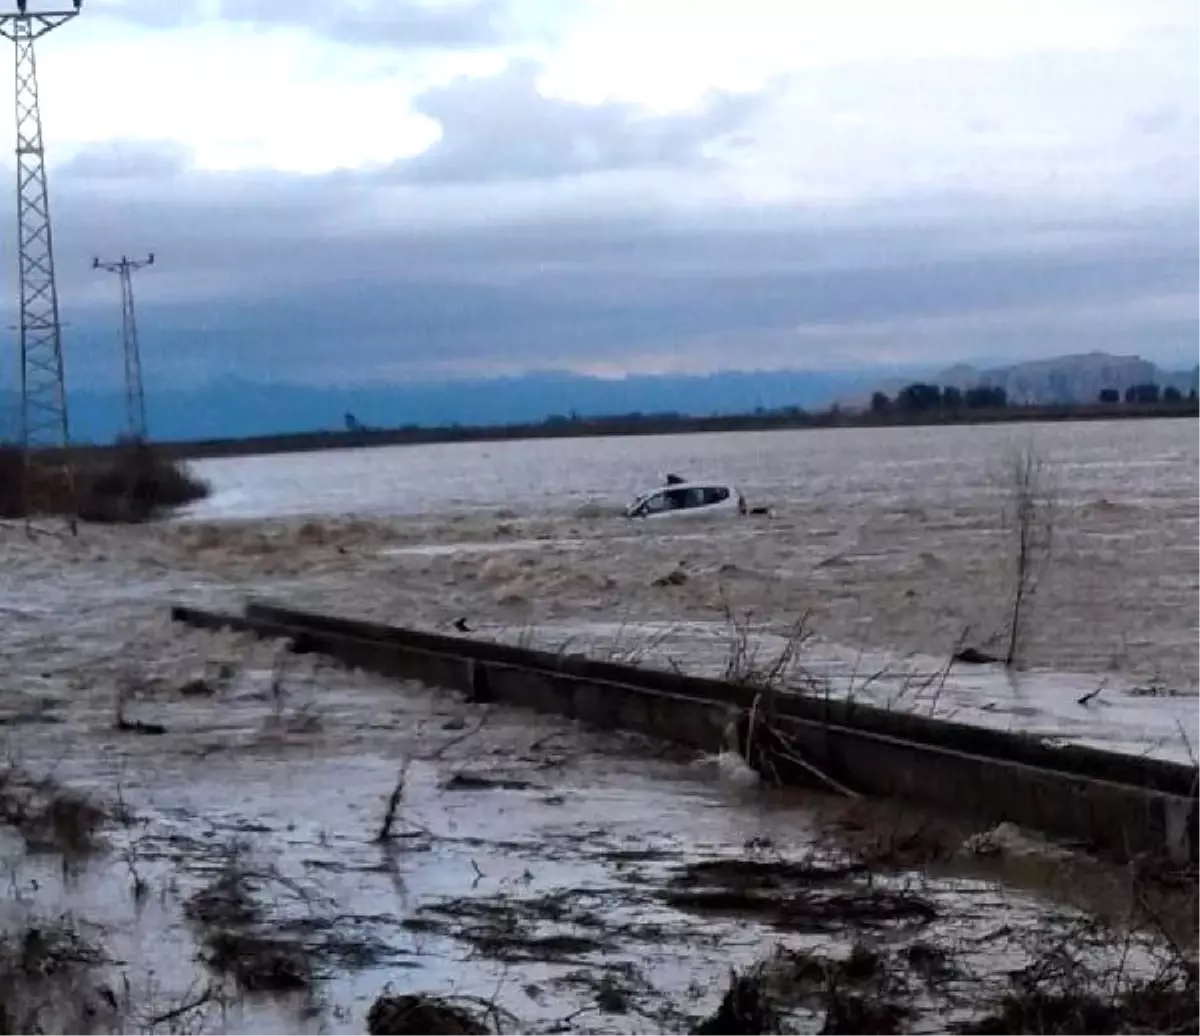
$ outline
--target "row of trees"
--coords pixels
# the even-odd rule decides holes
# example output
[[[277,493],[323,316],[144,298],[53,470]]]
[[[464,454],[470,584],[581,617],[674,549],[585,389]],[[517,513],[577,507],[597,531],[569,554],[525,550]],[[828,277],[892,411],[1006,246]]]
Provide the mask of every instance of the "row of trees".
[[[1180,402],[1185,397],[1178,387],[1168,385],[1160,390],[1160,386],[1154,383],[1145,383],[1132,386],[1126,389],[1123,396],[1125,402],[1130,403],[1153,404],[1160,402]],[[1105,404],[1113,404],[1121,402],[1122,394],[1116,389],[1109,388],[1100,391],[1098,401]],[[1191,389],[1186,397],[1193,400],[1197,398],[1197,390]]]
[[[905,386],[893,399],[879,390],[872,395],[871,411],[880,414],[896,410],[907,413],[953,412],[963,410],[997,409],[1006,407],[1008,403],[1006,390],[1001,387],[976,387],[964,390],[951,386],[940,387],[934,384],[918,382]]]
[[[1002,409],[1009,405],[1006,389],[999,387],[978,387],[962,390],[956,387],[917,382],[904,386],[893,398],[881,391],[874,392],[871,401],[871,411],[876,414],[897,412],[910,414],[953,413],[965,410]],[[1174,386],[1161,387],[1157,384],[1147,383],[1130,386],[1122,395],[1117,389],[1105,389],[1099,394],[1098,401],[1105,404],[1127,403],[1150,404],[1179,402],[1184,399],[1183,392]],[[1187,398],[1195,400],[1197,393],[1193,388]]]

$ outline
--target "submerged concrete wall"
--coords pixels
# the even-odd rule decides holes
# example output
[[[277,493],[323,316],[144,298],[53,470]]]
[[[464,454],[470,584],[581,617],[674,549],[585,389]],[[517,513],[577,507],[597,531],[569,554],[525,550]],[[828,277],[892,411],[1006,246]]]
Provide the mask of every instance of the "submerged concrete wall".
[[[747,743],[750,714],[770,708],[769,729],[785,737],[790,749],[771,763],[788,782],[813,783],[811,767],[861,794],[905,799],[994,823],[1007,820],[1058,838],[1074,840],[1121,860],[1144,852],[1183,863],[1197,858],[1197,768],[1077,747],[1058,750],[1032,738],[829,699],[815,699],[711,680],[315,614],[255,603],[240,617],[182,608],[172,609],[176,620],[210,628],[231,627],[292,639],[295,650],[324,653],[350,666],[459,691],[472,698],[561,714],[602,728],[630,730],[714,752],[728,742],[732,730],[752,760],[763,742]]]

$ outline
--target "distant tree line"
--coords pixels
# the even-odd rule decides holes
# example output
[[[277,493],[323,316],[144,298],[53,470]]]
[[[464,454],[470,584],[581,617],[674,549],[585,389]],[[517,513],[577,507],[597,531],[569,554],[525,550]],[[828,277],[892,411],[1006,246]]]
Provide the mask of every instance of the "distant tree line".
[[[1141,404],[1174,403],[1181,402],[1184,398],[1182,391],[1177,387],[1169,385],[1163,388],[1154,383],[1141,383],[1127,388],[1123,395],[1124,402]],[[1098,401],[1104,404],[1115,404],[1121,402],[1122,394],[1116,388],[1108,388],[1099,392]],[[1187,399],[1196,401],[1197,391],[1193,388],[1188,392]]]
[[[909,414],[956,413],[966,410],[983,410],[1004,409],[1008,404],[1007,391],[1002,387],[979,386],[963,390],[953,386],[942,386],[921,382],[914,382],[901,389],[894,398],[881,391],[875,392],[872,397],[870,407],[872,413],[879,415],[894,413]]]
[[[893,397],[881,391],[876,391],[871,398],[870,412],[876,416],[895,415],[955,415],[964,411],[1001,410],[1011,405],[1004,387],[979,386],[963,390],[953,386],[943,386],[915,381],[904,387]],[[1102,404],[1117,404],[1121,402],[1143,405],[1169,404],[1180,403],[1185,398],[1183,392],[1175,386],[1161,387],[1153,382],[1130,386],[1123,394],[1113,387],[1099,392],[1098,402]],[[1196,389],[1191,389],[1186,398],[1193,401],[1197,398]]]
[[[892,396],[877,391],[864,411],[836,406],[811,411],[795,405],[775,408],[756,407],[750,412],[701,415],[670,411],[591,415],[569,411],[526,422],[490,425],[463,424],[376,426],[361,421],[352,413],[343,414],[342,428],[241,438],[165,442],[157,444],[167,457],[210,457],[401,444],[504,441],[512,439],[636,435],[921,424],[1124,419],[1150,417],[1194,417],[1200,412],[1195,389],[1186,396],[1174,386],[1136,385],[1124,392],[1106,388],[1094,402],[1041,404],[1011,402],[1002,387],[977,387],[966,389],[914,381]],[[78,444],[66,452],[78,460],[113,449],[109,446]]]

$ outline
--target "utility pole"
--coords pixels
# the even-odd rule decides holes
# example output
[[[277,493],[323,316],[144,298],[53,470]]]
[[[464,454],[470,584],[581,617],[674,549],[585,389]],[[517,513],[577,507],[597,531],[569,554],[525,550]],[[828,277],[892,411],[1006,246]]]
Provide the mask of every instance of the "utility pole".
[[[118,261],[103,262],[98,258],[93,259],[93,269],[101,269],[119,276],[122,305],[122,335],[125,381],[126,409],[126,431],[134,442],[144,442],[148,436],[144,391],[133,290],[132,273],[154,263],[155,259],[154,253],[150,253],[144,260],[131,260],[124,256]]]
[[[27,513],[31,508],[30,492],[35,451],[52,447],[64,451],[69,441],[69,430],[51,225],[36,71],[34,42],[79,14],[82,0],[74,0],[71,8],[30,13],[26,0],[17,0],[17,12],[0,12],[0,34],[14,43],[19,287],[19,330],[21,380],[20,443],[24,456],[24,500]],[[60,472],[74,505],[75,489],[71,466],[63,451]],[[75,532],[74,506],[70,522]]]

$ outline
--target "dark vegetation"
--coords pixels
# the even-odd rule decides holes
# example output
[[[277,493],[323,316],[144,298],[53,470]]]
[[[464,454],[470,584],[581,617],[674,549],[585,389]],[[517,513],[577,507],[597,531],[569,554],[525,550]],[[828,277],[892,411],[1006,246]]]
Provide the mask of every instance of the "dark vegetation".
[[[467,1008],[450,1000],[418,994],[400,995],[383,994],[374,1002],[367,1015],[367,1032],[373,1036],[405,1036],[411,1034],[459,1034],[465,1036],[490,1033],[490,1029]]]
[[[138,441],[124,441],[105,451],[67,457],[55,453],[25,454],[19,447],[0,445],[0,518],[18,518],[55,515],[76,517],[93,522],[143,522],[159,516],[164,512],[207,496],[210,487],[192,475],[181,462],[157,446]]]
[[[1123,403],[1119,394],[1110,402],[1106,392],[1095,403],[1028,405],[1013,403],[1002,390],[984,388],[965,390],[913,383],[893,398],[879,392],[862,412],[835,407],[810,412],[799,407],[757,410],[746,414],[701,416],[675,412],[602,415],[555,414],[539,422],[498,425],[468,425],[369,427],[356,419],[343,421],[343,429],[224,439],[158,442],[154,449],[163,457],[178,459],[310,451],[380,446],[531,439],[650,435],[840,427],[868,427],[928,424],[1098,420],[1197,416],[1200,411],[1194,391],[1185,397],[1175,389],[1130,392]],[[119,447],[77,446],[69,452],[80,462],[107,456]]]
[[[817,1016],[821,1033],[904,1033],[915,1012],[911,1006],[918,990],[938,987],[959,977],[943,952],[918,943],[897,954],[858,943],[845,958],[837,959],[814,953],[781,950],[741,972],[734,971],[717,1011],[690,1030],[697,1034],[749,1034],[790,1032],[785,1019],[795,1011]],[[1100,973],[1051,952],[1011,975],[1011,989],[984,1013],[945,1031],[975,1034],[1033,1034],[1194,1033],[1198,1031],[1200,998],[1194,966],[1171,968],[1150,979],[1129,979],[1113,973]]]
[[[74,919],[65,916],[31,921],[5,933],[0,939],[0,1033],[87,1032],[100,1028],[103,1015],[109,1015],[109,1027],[116,1000],[110,991],[101,989],[94,980],[96,969],[105,962],[105,954]]]
[[[0,774],[0,823],[20,834],[28,853],[59,853],[66,862],[80,859],[96,851],[100,845],[100,830],[109,817],[106,809],[89,797],[77,791],[63,787],[50,777],[35,778],[13,766],[7,766]]]
[[[691,911],[752,917],[781,931],[814,932],[837,930],[849,923],[863,929],[923,925],[936,918],[936,909],[926,897],[910,892],[873,885],[865,881],[845,882],[849,876],[866,877],[866,867],[858,864],[830,865],[800,861],[791,863],[771,860],[712,860],[686,866],[672,880],[662,899],[670,906]]]
[[[1010,411],[1012,420],[1024,419],[1018,415],[1038,414],[1049,411],[1066,411],[1077,417],[1092,416],[1098,411],[1104,417],[1145,416],[1144,408],[1160,408],[1166,412],[1197,412],[1197,395],[1194,389],[1186,396],[1174,385],[1164,388],[1152,383],[1130,386],[1123,394],[1112,388],[1101,390],[1095,404],[1069,404],[1047,405],[1023,404],[1010,400],[1005,388],[982,386],[963,390],[956,387],[917,382],[906,386],[893,398],[882,392],[874,392],[869,411],[876,416],[904,416],[929,415],[948,421],[960,420],[980,411]],[[1039,416],[1031,419],[1050,419]]]

